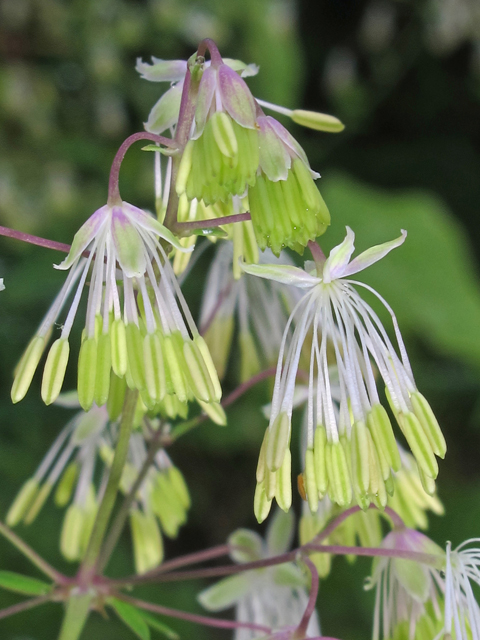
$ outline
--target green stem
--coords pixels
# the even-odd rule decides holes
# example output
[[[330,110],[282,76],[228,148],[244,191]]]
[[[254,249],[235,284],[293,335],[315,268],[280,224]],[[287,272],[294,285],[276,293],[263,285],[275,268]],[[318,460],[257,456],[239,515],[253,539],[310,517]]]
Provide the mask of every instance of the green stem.
[[[89,609],[93,596],[92,592],[85,592],[78,595],[71,596],[67,602],[65,615],[62,624],[58,640],[77,640],[82,632],[89,615]]]
[[[80,573],[87,581],[93,574],[107,527],[115,502],[122,474],[127,456],[129,443],[138,396],[138,391],[127,389],[120,428],[113,461],[104,495],[98,511]]]
[[[0,522],[0,533],[26,557],[41,571],[50,578],[57,584],[64,584],[67,580],[67,578],[57,571],[38,554],[26,543],[10,529],[4,523]]]

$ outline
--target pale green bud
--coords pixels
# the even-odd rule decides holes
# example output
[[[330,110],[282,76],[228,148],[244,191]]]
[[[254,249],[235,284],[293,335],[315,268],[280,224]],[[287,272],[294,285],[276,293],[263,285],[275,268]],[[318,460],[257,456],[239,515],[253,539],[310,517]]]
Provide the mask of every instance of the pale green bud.
[[[254,498],[254,513],[257,520],[260,524],[266,519],[270,511],[272,501],[267,498],[265,491],[264,482],[259,482],[261,483],[257,483]]]
[[[65,515],[61,533],[60,544],[60,549],[63,556],[70,561],[75,561],[81,559],[81,550],[80,550],[82,531],[85,519],[83,510],[77,504],[72,504],[67,510]]]
[[[29,478],[23,485],[15,498],[6,515],[6,523],[9,527],[13,527],[22,521],[26,513],[30,507],[39,489],[38,481],[34,478]]]
[[[438,474],[438,465],[436,460],[430,443],[417,417],[412,412],[406,413],[399,413],[397,419],[400,427],[419,466],[428,477],[435,479]]]
[[[343,131],[345,127],[339,119],[331,115],[318,112],[296,109],[291,112],[291,119],[296,123],[302,126],[315,130],[335,133]]]
[[[97,354],[97,343],[95,338],[87,338],[81,345],[79,354],[78,369],[78,396],[80,404],[86,412],[92,407],[94,399],[96,374]]]
[[[197,401],[203,410],[213,422],[219,426],[227,426],[227,417],[225,412],[223,408],[220,403],[212,402],[207,403],[197,399]]]
[[[44,369],[42,382],[41,393],[42,398],[45,404],[49,405],[56,400],[61,390],[63,383],[70,350],[68,341],[59,337],[52,345],[49,352]]]
[[[56,506],[61,508],[66,506],[71,498],[74,486],[77,478],[79,467],[77,462],[73,461],[65,469],[55,491],[54,500]]]
[[[53,485],[47,481],[42,485],[40,489],[36,495],[34,500],[28,511],[25,516],[24,521],[25,525],[30,525],[34,521],[47,499],[50,494]]]
[[[437,420],[429,404],[423,395],[417,391],[412,393],[410,399],[412,403],[414,413],[422,426],[435,454],[443,459],[446,453],[446,442]]]
[[[142,574],[154,568],[160,564],[163,558],[163,544],[160,532],[155,516],[152,514],[145,514],[134,508],[130,513],[130,524],[131,528],[136,574]]]
[[[45,338],[36,335],[31,341],[17,366],[11,392],[12,403],[16,403],[23,399],[29,388],[33,377],[43,352],[45,345]]]
[[[290,418],[286,412],[282,412],[277,415],[274,421],[269,427],[268,434],[268,438],[266,450],[266,463],[270,471],[275,471],[281,467],[289,443],[290,427]]]

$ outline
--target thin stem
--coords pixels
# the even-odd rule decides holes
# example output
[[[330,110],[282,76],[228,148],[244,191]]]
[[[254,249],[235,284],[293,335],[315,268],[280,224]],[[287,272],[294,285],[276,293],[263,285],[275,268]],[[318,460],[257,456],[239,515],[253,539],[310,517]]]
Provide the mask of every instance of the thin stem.
[[[150,442],[148,453],[135,481],[132,486],[115,517],[105,542],[101,551],[97,565],[97,569],[100,574],[103,571],[108,562],[121,534],[131,506],[135,499],[136,495],[142,484],[158,451],[163,445],[162,437],[163,435],[161,426],[155,432]]]
[[[386,506],[384,510],[384,514],[388,515],[392,521],[394,526],[394,528],[401,529],[406,527],[405,523],[398,513],[396,512],[391,508],[387,506]]]
[[[305,638],[307,630],[311,617],[315,610],[319,587],[319,577],[318,572],[313,562],[308,557],[304,557],[303,560],[307,566],[311,574],[311,585],[308,603],[302,618],[294,634],[293,639],[299,638],[297,639]]]
[[[251,220],[251,216],[250,212],[245,212],[243,213],[233,214],[219,217],[214,219],[195,220],[183,222],[177,222],[175,228],[179,235],[182,236],[192,235],[187,232],[197,229],[202,229],[217,228],[224,225],[237,223]]]
[[[57,584],[65,584],[68,582],[68,578],[56,570],[35,551],[7,526],[4,523],[0,522],[0,534],[4,536],[11,543],[41,571],[50,578]]]
[[[349,517],[354,514],[359,512],[362,509],[358,506],[353,506],[340,514],[311,541],[311,543],[318,544],[324,540],[339,526]]]
[[[409,550],[350,546],[334,545],[321,545],[309,543],[301,548],[306,551],[325,553],[329,553],[335,555],[351,555],[373,557],[385,557],[409,560],[432,566],[437,566],[442,557],[438,555],[418,552]]]
[[[213,40],[209,38],[205,38],[199,45],[197,52],[197,56],[202,56],[204,57],[207,50],[209,51],[211,60],[212,66],[217,67],[224,62],[223,61],[217,46]]]
[[[12,615],[19,613],[46,603],[50,600],[50,596],[44,595],[27,600],[8,607],[0,610],[0,619],[3,619]]]
[[[0,236],[9,237],[20,241],[55,250],[60,251],[68,254],[70,250],[70,245],[58,242],[8,228],[9,227],[0,226]]]
[[[142,609],[155,613],[207,626],[225,629],[231,629],[244,628],[262,632],[269,635],[271,628],[262,625],[224,620],[194,614],[147,602],[118,593],[115,597]]]
[[[114,158],[110,171],[108,191],[108,204],[112,206],[121,202],[119,190],[119,173],[122,162],[127,151],[131,145],[140,140],[148,140],[175,149],[176,145],[174,141],[166,137],[146,132],[138,132],[128,137],[120,146]]]
[[[103,540],[114,505],[127,456],[129,443],[138,396],[138,391],[127,389],[115,452],[106,488],[95,521],[85,556],[80,571],[80,576],[89,580],[93,574]]]

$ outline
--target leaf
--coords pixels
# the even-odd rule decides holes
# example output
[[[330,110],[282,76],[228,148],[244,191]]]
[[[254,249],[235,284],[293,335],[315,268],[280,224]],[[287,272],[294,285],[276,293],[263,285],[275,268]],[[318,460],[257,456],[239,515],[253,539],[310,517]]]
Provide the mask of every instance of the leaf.
[[[467,237],[461,226],[438,198],[428,192],[415,190],[391,193],[361,183],[345,175],[334,174],[322,179],[321,190],[332,212],[332,228],[327,239],[332,247],[343,239],[345,225],[351,226],[356,235],[356,245],[360,250],[397,236],[400,228],[408,230],[408,236],[403,246],[361,274],[357,280],[367,283],[384,296],[397,316],[404,338],[407,334],[419,336],[439,353],[455,357],[478,367],[480,363],[480,288]],[[381,318],[388,325],[388,314],[377,306]]]
[[[145,151],[154,152],[158,152],[166,156],[171,156],[176,155],[174,154],[178,152],[178,149],[169,148],[167,147],[163,147],[153,144],[149,144],[144,146],[141,150]]]
[[[109,598],[108,603],[115,611],[119,617],[135,634],[141,640],[150,640],[150,631],[144,617],[143,612],[139,611],[136,607],[130,604],[114,598]]]
[[[238,600],[245,596],[249,589],[251,589],[254,572],[250,571],[229,576],[212,585],[198,594],[197,598],[201,605],[209,611],[220,611],[231,607],[236,604]]]
[[[6,571],[0,571],[0,588],[25,595],[39,596],[46,595],[51,591],[52,587],[51,585],[38,579],[22,575],[14,572]]]
[[[157,630],[171,640],[178,640],[180,637],[178,633],[166,625],[151,614],[145,611],[141,610],[137,610],[148,625],[153,629]]]

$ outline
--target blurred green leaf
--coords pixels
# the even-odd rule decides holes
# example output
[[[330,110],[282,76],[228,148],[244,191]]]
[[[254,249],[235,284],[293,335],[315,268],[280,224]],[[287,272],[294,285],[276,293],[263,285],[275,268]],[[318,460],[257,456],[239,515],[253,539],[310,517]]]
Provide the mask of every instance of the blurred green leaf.
[[[25,595],[39,596],[46,595],[51,591],[51,585],[40,580],[9,571],[0,571],[0,588],[4,589]]]
[[[115,598],[109,598],[108,603],[115,611],[119,617],[135,634],[141,640],[150,640],[150,631],[142,613],[134,606]]]
[[[180,638],[179,634],[166,625],[148,612],[144,611],[137,610],[137,611],[149,626],[154,629],[158,631],[164,635],[170,640],[177,640]]]
[[[420,191],[404,191],[393,194],[361,183],[345,175],[331,175],[322,180],[320,186],[332,216],[332,228],[326,240],[333,246],[341,241],[345,234],[344,224],[350,226],[356,234],[356,253],[398,236],[400,229],[407,229],[408,235],[405,244],[383,260],[362,273],[360,279],[375,288],[390,304],[398,319],[402,333],[419,336],[439,353],[455,357],[475,366],[480,366],[480,288],[468,241],[462,228],[439,199],[429,193]],[[386,318],[386,312],[382,310],[382,317]]]

